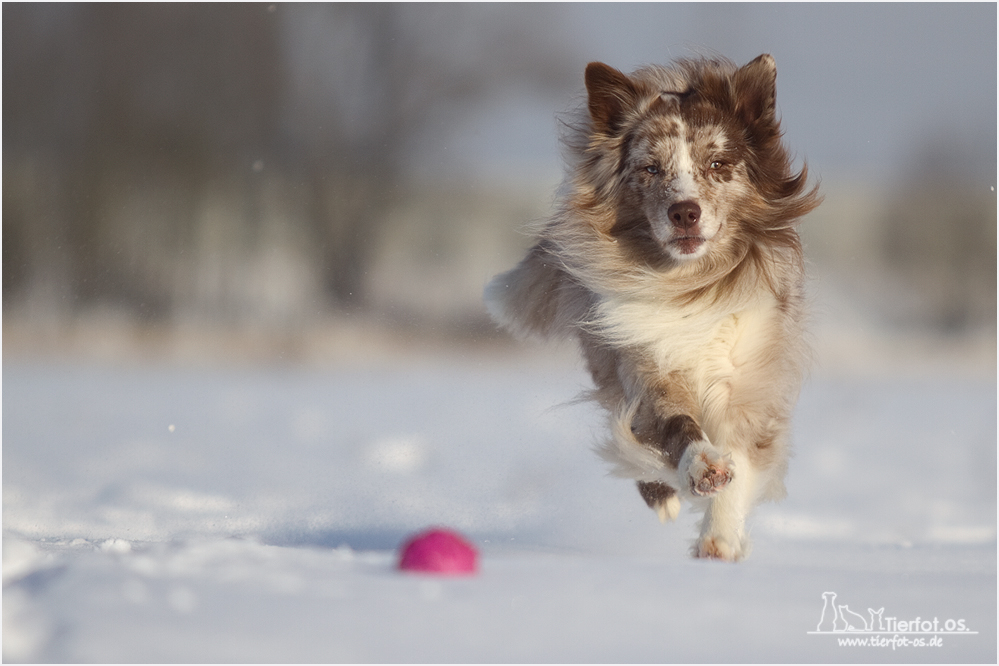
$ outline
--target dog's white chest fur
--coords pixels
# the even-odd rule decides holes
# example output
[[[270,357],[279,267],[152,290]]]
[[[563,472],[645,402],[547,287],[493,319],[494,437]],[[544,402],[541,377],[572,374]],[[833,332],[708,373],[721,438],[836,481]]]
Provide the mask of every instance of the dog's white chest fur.
[[[608,298],[596,308],[604,336],[614,344],[637,348],[649,355],[662,373],[679,372],[685,376],[698,399],[705,430],[710,437],[719,435],[714,422],[723,419],[734,391],[742,392],[765,380],[759,376],[775,338],[774,329],[780,320],[776,300],[769,291],[761,291],[736,303],[729,301],[706,306],[699,303],[679,307],[660,304],[652,300]]]
[[[776,299],[767,291],[733,304],[730,300],[708,306],[697,302],[684,306],[661,304],[652,299],[606,298],[597,306],[598,320],[604,336],[616,344],[641,347],[652,353],[661,368],[694,371],[703,366],[715,366],[718,371],[731,371],[756,349],[766,343],[766,329],[775,318],[777,307]]]

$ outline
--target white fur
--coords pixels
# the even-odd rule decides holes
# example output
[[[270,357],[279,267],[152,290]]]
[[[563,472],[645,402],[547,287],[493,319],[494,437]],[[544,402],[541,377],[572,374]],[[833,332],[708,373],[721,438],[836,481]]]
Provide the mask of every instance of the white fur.
[[[679,514],[681,507],[681,501],[677,495],[672,495],[664,502],[656,507],[656,513],[661,523],[665,523],[675,521]]]
[[[611,416],[611,440],[596,450],[598,454],[611,465],[611,475],[643,481],[664,481],[675,488],[679,485],[679,475],[666,464],[661,455],[640,443],[633,434],[631,424],[638,407],[638,401],[622,406],[618,413]]]
[[[671,171],[673,176],[666,189],[672,193],[675,200],[679,201],[699,198],[700,192],[696,182],[694,174],[696,167],[694,163],[691,148],[687,141],[673,139],[671,149]],[[681,133],[686,134],[687,130],[685,125],[679,117],[674,119],[679,127]]]
[[[743,558],[748,554],[749,541],[745,528],[745,518],[759,500],[761,490],[759,473],[749,462],[745,455],[739,451],[730,452],[738,471],[730,483],[711,500],[705,512],[696,546],[698,556],[713,556],[712,548],[724,559],[734,562]]]

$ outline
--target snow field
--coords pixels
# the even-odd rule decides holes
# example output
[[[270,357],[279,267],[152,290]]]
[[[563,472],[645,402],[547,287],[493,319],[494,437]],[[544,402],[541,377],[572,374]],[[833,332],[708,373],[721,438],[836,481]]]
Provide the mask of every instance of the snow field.
[[[4,659],[10,661],[473,661],[528,662],[713,661],[994,661],[996,657],[996,388],[994,379],[815,378],[805,387],[796,417],[796,448],[784,503],[761,506],[751,522],[755,548],[748,561],[735,566],[687,558],[698,518],[684,508],[676,524],[661,526],[629,482],[613,478],[593,451],[604,421],[592,404],[567,404],[588,382],[582,371],[553,362],[468,357],[318,372],[285,368],[206,371],[7,362],[4,372]],[[807,634],[817,627],[826,590],[860,614],[885,606],[885,616],[961,618],[978,634],[944,636],[940,648],[839,647],[834,636]],[[459,529],[481,548],[481,574],[458,581],[396,572],[394,551],[407,535],[434,524]]]

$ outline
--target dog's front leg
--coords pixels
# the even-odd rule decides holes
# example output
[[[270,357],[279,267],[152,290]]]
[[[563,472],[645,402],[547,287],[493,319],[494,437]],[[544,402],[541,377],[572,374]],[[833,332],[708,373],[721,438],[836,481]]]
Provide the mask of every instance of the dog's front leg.
[[[696,404],[686,383],[678,372],[657,378],[646,392],[632,425],[632,432],[639,441],[659,452],[665,465],[665,486],[691,498],[712,497],[730,483],[735,475],[732,460],[711,443],[696,420]],[[662,508],[651,501],[664,494],[664,489],[646,485],[638,487],[644,499],[662,516]],[[675,516],[675,510],[666,512],[671,518]]]
[[[745,519],[754,504],[759,491],[758,484],[758,475],[747,457],[736,451],[727,455],[735,469],[735,474],[724,488],[710,499],[701,524],[700,534],[692,552],[695,557],[716,559],[734,562],[742,559],[749,554],[749,541],[745,531]]]

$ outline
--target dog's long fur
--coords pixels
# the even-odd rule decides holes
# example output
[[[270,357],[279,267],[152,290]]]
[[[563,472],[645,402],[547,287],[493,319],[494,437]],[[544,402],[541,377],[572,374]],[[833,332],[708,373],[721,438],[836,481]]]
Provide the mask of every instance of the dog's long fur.
[[[776,115],[776,67],[772,56],[763,55],[741,68],[722,60],[682,60],[669,67],[645,67],[628,76],[600,62],[586,67],[587,106],[564,136],[570,168],[559,207],[519,265],[491,281],[485,296],[493,317],[517,334],[577,338],[595,384],[593,395],[610,413],[612,435],[601,452],[619,475],[636,479],[642,496],[664,521],[676,517],[683,497],[706,510],[693,555],[735,561],[749,553],[744,517],[759,500],[782,498],[789,447],[789,422],[807,358],[802,332],[804,268],[796,221],[820,203],[816,188],[807,189],[807,168],[793,173]]]

